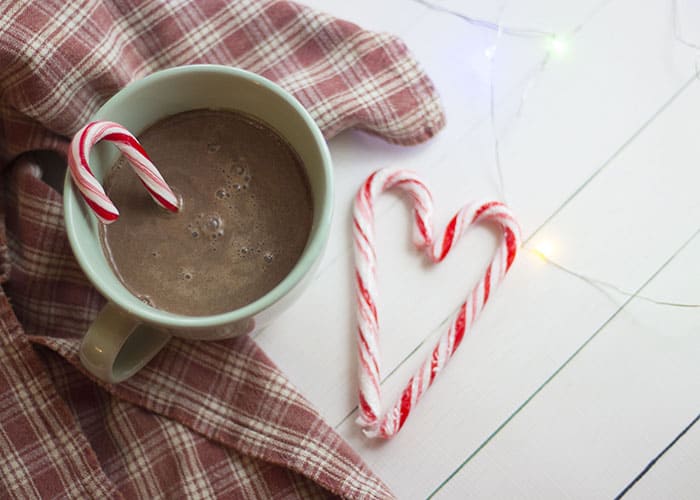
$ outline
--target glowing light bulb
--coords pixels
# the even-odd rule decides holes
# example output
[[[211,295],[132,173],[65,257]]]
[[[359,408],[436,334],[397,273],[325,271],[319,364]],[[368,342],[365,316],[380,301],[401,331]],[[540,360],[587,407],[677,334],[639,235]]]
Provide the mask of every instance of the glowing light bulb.
[[[533,249],[533,253],[535,253],[541,260],[545,261],[549,260],[554,256],[555,246],[551,240],[541,240]]]
[[[491,60],[494,58],[496,50],[496,46],[492,46],[485,49],[484,53],[485,57],[489,60]]]
[[[550,40],[549,46],[551,52],[558,56],[562,56],[567,52],[568,48],[568,44],[566,40],[562,38],[557,36],[553,36]]]

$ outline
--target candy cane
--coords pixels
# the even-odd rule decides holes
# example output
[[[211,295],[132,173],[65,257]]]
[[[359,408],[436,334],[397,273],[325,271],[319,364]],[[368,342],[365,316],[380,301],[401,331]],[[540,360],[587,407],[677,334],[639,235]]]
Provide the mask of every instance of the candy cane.
[[[400,430],[411,411],[453,355],[495,288],[502,280],[513,262],[521,242],[520,229],[510,210],[501,202],[493,201],[466,205],[449,222],[440,238],[433,239],[432,221],[433,203],[429,189],[411,172],[399,169],[384,169],[376,172],[367,179],[355,197],[353,227],[356,272],[355,276],[358,326],[359,376],[359,416],[357,420],[368,437],[390,438]],[[412,199],[414,211],[414,242],[435,263],[442,262],[453,246],[472,224],[489,221],[499,225],[503,233],[503,239],[485,273],[459,308],[448,329],[440,338],[430,354],[410,380],[396,403],[382,417],[380,380],[381,362],[379,347],[379,320],[377,308],[378,293],[376,279],[376,260],[374,226],[374,202],[381,193],[393,188],[398,188]]]
[[[101,140],[106,140],[114,144],[128,160],[153,199],[162,207],[176,213],[180,207],[180,202],[151,161],[137,139],[127,130],[117,123],[106,121],[96,121],[88,124],[75,135],[70,146],[68,156],[68,164],[72,178],[86,202],[93,210],[97,216],[103,223],[108,224],[116,220],[119,216],[119,212],[93,174],[88,162],[90,149]]]

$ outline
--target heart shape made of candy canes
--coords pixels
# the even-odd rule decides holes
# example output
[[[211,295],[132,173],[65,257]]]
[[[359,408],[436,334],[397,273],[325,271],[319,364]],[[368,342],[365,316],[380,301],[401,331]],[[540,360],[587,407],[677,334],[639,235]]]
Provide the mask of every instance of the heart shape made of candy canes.
[[[359,368],[359,416],[357,421],[368,437],[390,438],[400,430],[411,411],[456,351],[467,332],[513,263],[521,243],[521,233],[519,225],[508,207],[497,201],[466,204],[448,223],[441,237],[434,239],[432,223],[433,203],[430,191],[415,173],[401,169],[383,169],[371,174],[357,193],[354,204],[353,233],[355,256],[355,282],[357,305]],[[442,261],[471,225],[484,222],[496,223],[503,232],[503,237],[483,277],[474,287],[455,315],[448,330],[442,335],[430,354],[410,380],[397,401],[385,414],[381,416],[380,357],[379,347],[378,290],[376,280],[376,257],[374,234],[374,203],[378,196],[395,187],[409,196],[413,203],[414,215],[413,243],[436,264]]]

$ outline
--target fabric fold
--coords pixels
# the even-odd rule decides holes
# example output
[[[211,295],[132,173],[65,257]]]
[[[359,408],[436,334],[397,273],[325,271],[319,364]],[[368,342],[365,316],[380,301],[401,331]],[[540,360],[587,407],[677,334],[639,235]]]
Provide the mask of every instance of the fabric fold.
[[[82,368],[77,355],[81,337],[104,303],[75,262],[64,230],[60,187],[68,141],[106,99],[128,83],[158,69],[192,63],[231,64],[260,74],[284,86],[307,108],[328,139],[348,128],[357,128],[397,144],[415,144],[429,139],[444,126],[444,116],[433,84],[397,37],[372,32],[291,2],[267,0],[139,1],[93,0],[81,3],[48,0],[40,2],[19,2],[0,16],[0,285],[0,496],[31,497],[151,498],[179,496],[270,498],[390,498],[393,494],[305,400],[249,336],[214,343],[174,340],[143,370],[123,384],[109,385],[93,380]]]
[[[445,119],[435,87],[400,39],[392,35],[367,31],[356,25],[287,1],[259,0],[184,2],[147,1],[126,3],[109,0],[94,0],[85,6],[56,0],[20,3],[14,12],[2,18],[0,50],[0,162],[35,149],[65,150],[67,138],[77,131],[108,97],[132,81],[160,69],[187,64],[212,63],[230,65],[250,70],[280,84],[306,107],[328,139],[347,128],[355,127],[397,144],[410,145],[428,140],[444,126]]]
[[[157,456],[156,465],[125,477],[117,490],[140,497],[165,496],[186,492],[187,478],[224,465],[211,462],[213,455],[227,463],[238,463],[243,456],[251,465],[253,477],[271,481],[283,490],[305,483],[304,490],[318,490],[314,483],[331,493],[348,498],[391,498],[390,490],[363,464],[361,458],[327,425],[248,335],[219,342],[189,342],[174,338],[152,362],[128,381],[113,386],[94,379],[82,367],[77,353],[82,335],[104,302],[74,263],[63,225],[61,195],[41,180],[41,167],[26,157],[14,165],[7,180],[6,219],[13,273],[5,287],[19,322],[8,312],[8,322],[15,321],[12,343],[28,341],[51,351],[42,353],[54,380],[71,379],[60,393],[78,421],[89,420],[94,412],[102,413],[101,423],[82,428],[88,442],[97,447],[110,420],[113,431],[102,462],[121,462],[122,446],[137,443],[142,462]],[[193,473],[178,467],[162,468],[157,465],[162,459],[176,463],[184,448],[191,456]],[[201,478],[198,493],[218,495],[221,490]],[[145,481],[157,483],[167,481],[153,491],[136,487]],[[92,393],[90,405],[85,405],[86,391]]]

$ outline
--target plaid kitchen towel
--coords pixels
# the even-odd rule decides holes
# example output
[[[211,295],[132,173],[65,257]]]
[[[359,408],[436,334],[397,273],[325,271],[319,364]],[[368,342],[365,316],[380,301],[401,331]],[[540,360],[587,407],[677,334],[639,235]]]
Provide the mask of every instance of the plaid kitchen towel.
[[[129,82],[158,69],[192,63],[219,63],[245,68],[272,79],[293,93],[314,117],[328,138],[351,126],[403,145],[425,141],[443,127],[444,117],[434,87],[396,37],[370,32],[287,1],[225,0],[134,0],[32,1],[0,0],[0,378],[0,497],[155,498],[159,497],[300,498],[390,498],[391,492],[303,398],[248,336],[214,343],[173,340],[145,369],[123,384],[105,385],[90,378],[81,368],[77,353],[81,336],[105,301],[87,281],[71,254],[63,225],[61,196],[50,184],[62,175],[68,140],[107,98]]]

